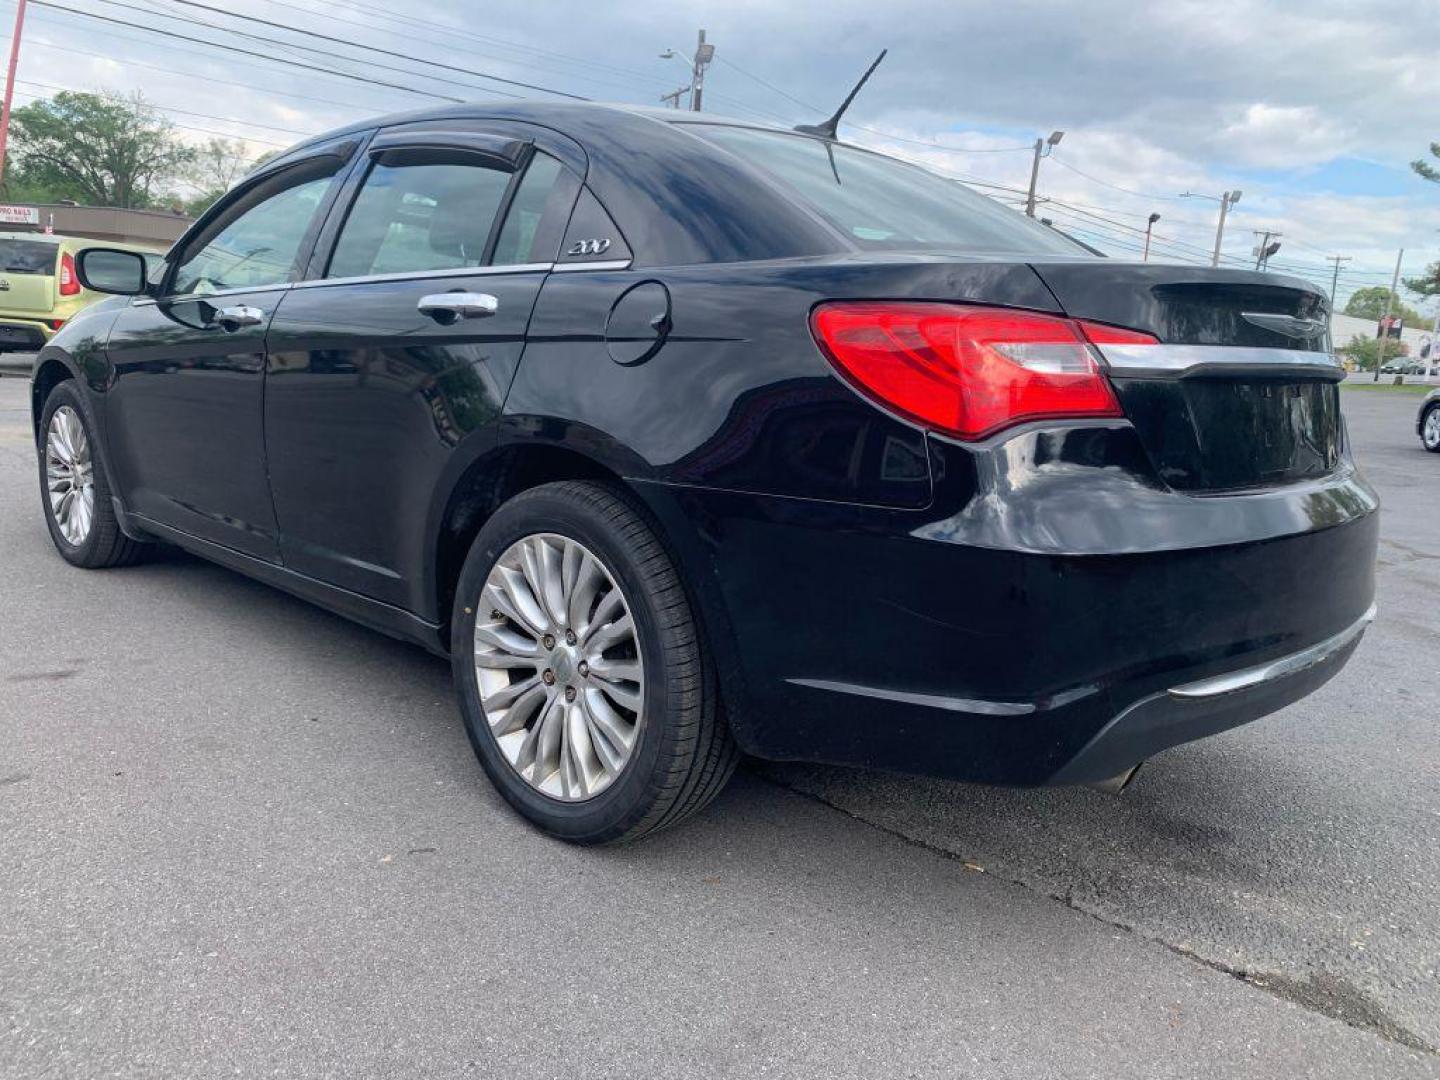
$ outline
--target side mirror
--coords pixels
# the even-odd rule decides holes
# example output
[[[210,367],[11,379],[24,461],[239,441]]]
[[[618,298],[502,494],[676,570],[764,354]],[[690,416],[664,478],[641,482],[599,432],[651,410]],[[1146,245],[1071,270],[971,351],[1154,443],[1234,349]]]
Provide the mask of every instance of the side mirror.
[[[138,295],[146,292],[147,265],[144,256],[138,252],[103,248],[87,248],[78,252],[75,259],[77,277],[83,287],[98,292],[121,295]]]

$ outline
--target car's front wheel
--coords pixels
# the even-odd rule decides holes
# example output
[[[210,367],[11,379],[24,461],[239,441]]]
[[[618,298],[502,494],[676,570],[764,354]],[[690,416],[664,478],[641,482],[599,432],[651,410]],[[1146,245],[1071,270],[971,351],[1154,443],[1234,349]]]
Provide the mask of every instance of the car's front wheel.
[[[678,572],[645,517],[616,490],[590,482],[563,482],[531,489],[501,506],[479,532],[459,577],[452,623],[452,662],[467,730],[482,765],[507,801],[540,829],[571,842],[591,844],[632,839],[674,823],[708,803],[722,789],[739,756],[719,706],[712,666]]]
[[[1424,415],[1421,426],[1421,440],[1426,450],[1435,453],[1440,453],[1440,401],[1429,407]]]
[[[55,548],[68,562],[88,569],[131,564],[141,556],[145,546],[123,535],[116,517],[100,448],[85,400],[73,380],[57,383],[43,405],[39,435],[39,469],[46,522]]]

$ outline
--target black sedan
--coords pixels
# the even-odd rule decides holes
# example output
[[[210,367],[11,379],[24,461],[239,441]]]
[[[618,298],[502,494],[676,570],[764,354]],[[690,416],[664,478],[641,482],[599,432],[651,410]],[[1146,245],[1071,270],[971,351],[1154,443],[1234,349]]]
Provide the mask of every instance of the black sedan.
[[[204,214],[151,277],[133,253],[90,248],[76,262],[86,286],[116,295],[72,320],[36,360],[33,407],[46,521],[61,556],[83,568],[127,564],[157,541],[175,544],[451,658],[461,710],[479,760],[512,806],[548,832],[584,844],[634,837],[682,819],[716,796],[740,755],[846,763],[992,783],[1122,785],[1149,754],[1264,715],[1311,692],[1343,666],[1371,616],[1378,503],[1346,446],[1323,295],[1305,281],[1245,271],[1113,262],[949,180],[830,138],[689,114],[596,106],[521,103],[451,107],[361,123],[306,142],[263,166]]]

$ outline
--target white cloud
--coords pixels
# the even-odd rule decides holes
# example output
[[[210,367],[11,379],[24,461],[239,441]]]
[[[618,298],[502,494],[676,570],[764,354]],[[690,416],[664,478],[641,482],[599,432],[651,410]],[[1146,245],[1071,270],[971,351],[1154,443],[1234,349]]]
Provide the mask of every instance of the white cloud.
[[[1238,114],[1209,141],[1218,155],[1242,165],[1263,168],[1292,168],[1323,163],[1351,150],[1355,143],[1353,129],[1327,119],[1316,106],[1280,106],[1263,103],[1252,103],[1238,110]]]

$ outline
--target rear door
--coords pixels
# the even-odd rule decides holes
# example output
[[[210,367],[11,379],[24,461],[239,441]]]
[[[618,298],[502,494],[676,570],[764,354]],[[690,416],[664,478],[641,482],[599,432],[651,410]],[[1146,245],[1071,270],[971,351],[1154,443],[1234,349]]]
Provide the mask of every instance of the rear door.
[[[370,144],[325,232],[311,275],[286,295],[270,328],[265,427],[273,500],[287,567],[375,599],[420,611],[423,594],[417,568],[428,564],[425,547],[435,493],[459,445],[494,439],[495,421],[523,347],[531,310],[555,255],[580,180],[555,157],[514,134],[458,123],[449,130],[383,130]]]
[[[273,170],[236,191],[204,218],[167,264],[158,299],[137,299],[118,316],[107,345],[113,380],[106,397],[108,443],[119,486],[130,510],[152,521],[267,561],[279,561],[279,548],[268,486],[263,431],[265,333],[278,303],[303,265],[316,230],[358,139]]]

